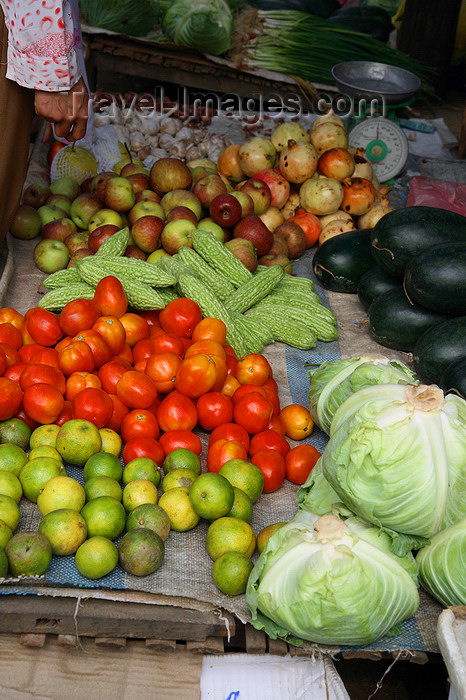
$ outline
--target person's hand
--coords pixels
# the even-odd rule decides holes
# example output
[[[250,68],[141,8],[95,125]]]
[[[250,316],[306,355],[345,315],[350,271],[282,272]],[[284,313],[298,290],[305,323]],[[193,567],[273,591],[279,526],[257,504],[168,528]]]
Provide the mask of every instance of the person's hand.
[[[50,124],[54,124],[56,137],[66,138],[69,142],[74,142],[83,138],[86,132],[89,95],[84,81],[81,77],[76,84],[68,91],[55,92],[35,90],[35,110],[38,115],[43,117]],[[50,130],[48,126],[43,137],[50,135]]]

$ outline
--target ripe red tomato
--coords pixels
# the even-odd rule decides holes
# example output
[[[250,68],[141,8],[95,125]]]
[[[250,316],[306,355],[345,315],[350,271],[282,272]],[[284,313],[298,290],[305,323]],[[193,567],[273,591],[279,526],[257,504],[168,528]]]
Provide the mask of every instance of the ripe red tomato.
[[[15,309],[11,307],[2,307],[0,310],[0,324],[10,323],[19,330],[20,330],[24,320],[24,316]]]
[[[58,368],[59,365],[58,360],[59,354],[56,348],[48,347],[50,348],[41,348],[32,353],[30,359],[30,363],[34,363],[47,364]]]
[[[150,332],[150,327],[147,321],[138,314],[129,312],[127,312],[118,318],[125,328],[126,336],[126,343],[132,348],[138,341],[149,338]]]
[[[221,393],[225,394],[232,397],[237,389],[241,386],[236,378],[232,374],[228,374],[221,389]]]
[[[198,304],[190,299],[181,297],[170,302],[164,309],[160,311],[159,318],[160,325],[166,332],[175,334],[182,337],[191,338],[195,327],[202,319],[202,313]]]
[[[249,454],[252,456],[259,450],[263,449],[274,450],[278,451],[285,458],[290,450],[290,445],[283,435],[281,435],[277,432],[271,429],[267,429],[254,435],[251,439],[249,450]]]
[[[45,349],[45,346],[38,344],[34,343],[30,343],[22,346],[18,351],[20,362],[30,363],[32,357],[37,351]]]
[[[111,417],[104,427],[109,428],[119,433],[121,426],[121,424],[125,416],[129,413],[129,409],[125,406],[115,394],[108,394],[108,395],[112,402],[113,408]]]
[[[218,440],[222,439],[229,440],[234,440],[240,442],[248,452],[250,441],[248,432],[242,427],[236,423],[231,422],[227,422],[214,428],[209,438],[209,446]]]
[[[235,404],[244,396],[249,393],[259,393],[265,398],[267,398],[267,394],[265,388],[253,384],[249,384],[245,383],[247,384],[242,384],[237,388],[232,397],[233,403]]]
[[[145,374],[151,378],[158,392],[166,394],[175,389],[175,382],[177,371],[183,359],[176,354],[171,352],[161,353],[151,355],[148,359],[144,370]]]
[[[218,392],[212,392],[206,393],[199,397],[196,406],[198,414],[198,421],[202,428],[210,431],[225,423],[231,423],[233,419],[233,403],[230,397]]]
[[[95,360],[91,349],[87,343],[83,341],[74,341],[67,346],[59,354],[59,367],[60,369],[66,377],[77,371],[83,371],[92,372],[95,367]]]
[[[152,438],[144,437],[137,437],[128,441],[123,448],[123,461],[125,465],[130,461],[138,457],[147,457],[153,460],[158,466],[162,466],[165,457],[164,452],[158,441]]]
[[[175,389],[181,393],[193,399],[199,397],[212,389],[217,379],[217,371],[216,366],[212,358],[204,354],[199,354],[183,359],[178,369],[175,380]]]
[[[6,377],[0,377],[0,421],[6,420],[14,416],[20,407],[23,397],[23,392],[18,383]]]
[[[192,334],[192,340],[195,341],[207,339],[214,340],[222,345],[224,345],[226,341],[227,328],[225,323],[219,319],[211,317],[205,317],[197,324]]]
[[[49,384],[55,387],[63,395],[66,389],[66,382],[64,374],[57,368],[49,365],[30,363],[21,374],[20,379],[20,385],[24,392],[32,384],[42,383]]]
[[[6,322],[8,323],[0,323],[0,343],[7,343],[13,347],[17,350],[22,346],[22,336],[20,331],[12,323]]]
[[[87,372],[75,372],[69,376],[66,381],[66,385],[65,400],[71,401],[75,395],[85,388],[92,387],[101,389],[102,385],[100,379],[96,374]]]
[[[98,376],[101,382],[103,390],[110,394],[116,394],[116,385],[125,372],[130,371],[132,368],[130,364],[122,361],[116,361],[111,361],[106,363],[99,368],[98,372]]]
[[[76,394],[71,401],[71,410],[73,419],[84,419],[89,421],[95,425],[99,429],[105,426],[111,418],[113,411],[113,404],[107,393],[101,389],[91,387],[87,387]]]
[[[273,409],[273,413],[277,415],[279,414],[281,409],[280,402],[278,394],[274,391],[268,386],[261,386],[265,391],[266,397],[272,405]]]
[[[198,354],[206,354],[210,356],[218,356],[224,360],[226,360],[226,355],[224,347],[216,341],[211,339],[203,339],[191,343],[185,354],[185,357],[189,357]]]
[[[250,435],[266,430],[273,413],[273,407],[269,400],[267,399],[258,392],[250,392],[242,397],[234,406],[234,421],[246,429]]]
[[[238,360],[236,359],[231,355],[230,354],[226,354],[226,360],[227,374],[235,376],[235,371]],[[239,381],[238,384],[239,386]]]
[[[33,431],[38,427],[39,423],[35,421],[30,417],[27,414],[24,410],[22,405],[14,415],[13,417],[18,418],[22,420],[28,425],[32,432]]]
[[[123,325],[116,316],[108,315],[104,316],[100,316],[95,322],[91,328],[102,335],[110,347],[112,355],[118,355],[123,349],[126,342],[126,333]]]
[[[148,437],[158,440],[160,432],[159,427],[155,414],[150,411],[145,409],[136,409],[129,412],[123,419],[121,425],[120,432],[123,442],[127,442],[131,439],[137,437]]]
[[[65,305],[59,317],[59,324],[64,334],[73,336],[86,329],[90,329],[100,315],[99,308],[93,299],[76,299]]]
[[[223,464],[232,459],[237,458],[247,460],[248,458],[247,451],[241,443],[235,440],[218,439],[209,446],[207,457],[207,470],[210,472],[214,472],[218,473]]]
[[[62,411],[64,404],[64,397],[55,387],[49,384],[41,383],[30,385],[24,392],[23,399],[23,406],[25,411],[32,419],[41,424],[49,424],[54,423]]]
[[[271,418],[267,427],[267,429],[270,429],[275,431],[280,434],[280,435],[285,436],[285,429],[283,424],[278,414],[273,414]]]
[[[235,371],[235,376],[241,384],[247,384],[262,385],[268,379],[270,371],[270,366],[268,361],[263,355],[256,353],[250,353],[238,360]]]
[[[60,413],[54,422],[55,424],[60,426],[72,419],[71,401],[65,399],[63,407]]]
[[[119,318],[125,314],[128,306],[128,302],[126,294],[122,284],[116,277],[109,275],[101,280],[97,285],[94,295],[94,300],[100,310],[100,315],[105,316],[109,316]]]
[[[5,359],[6,367],[13,365],[20,361],[19,351],[14,348],[14,347],[7,343],[0,343],[0,349],[2,353],[2,358],[4,355]]]
[[[269,493],[278,489],[282,484],[285,478],[286,470],[285,459],[278,451],[267,449],[263,449],[257,451],[249,460],[260,468],[264,475],[264,484],[263,493]]]
[[[117,383],[116,388],[116,394],[124,404],[130,408],[149,408],[153,403],[157,397],[157,391],[155,386],[149,376],[135,370],[131,370],[124,373]]]
[[[4,375],[5,371],[7,368],[7,358],[5,353],[0,347],[0,375]],[[19,360],[19,355],[18,358]],[[19,363],[14,363],[17,364]]]
[[[157,417],[161,430],[166,431],[178,429],[193,430],[197,423],[198,419],[197,410],[195,405],[191,399],[175,390],[168,394],[161,402],[157,410]]]
[[[149,326],[155,326],[160,327],[159,321],[159,317],[160,311],[158,310],[144,310],[137,313],[148,322]]]
[[[315,465],[321,454],[314,446],[307,444],[301,444],[291,449],[285,457],[286,471],[286,478],[290,481],[299,485],[304,484]]]
[[[151,339],[151,354],[156,354],[170,352],[179,355],[180,357],[184,355],[184,347],[181,338],[172,333],[161,333]]]
[[[10,379],[18,383],[20,379],[22,373],[28,366],[28,364],[23,362],[19,362],[6,368],[2,376]]]
[[[151,340],[147,337],[136,342],[132,349],[133,361],[136,365],[136,363],[149,358],[152,353],[151,348]]]
[[[292,439],[299,440],[309,436],[312,432],[314,427],[314,423],[309,410],[306,407],[299,404],[289,404],[280,411],[279,416],[284,426],[286,435]]]
[[[129,345],[125,343],[121,352],[116,355],[113,355],[111,359],[117,361],[121,360],[130,364],[131,366],[133,363],[133,359],[132,350]]]
[[[166,456],[175,449],[184,448],[192,451],[199,456],[202,451],[202,444],[200,438],[196,434],[189,430],[181,429],[176,429],[165,432],[159,437],[159,442]]]
[[[97,331],[90,329],[86,329],[77,334],[73,339],[73,341],[84,341],[90,348],[94,358],[95,368],[98,369],[106,362],[110,361],[112,355],[110,347],[105,339]]]
[[[43,345],[47,347],[54,346],[63,335],[59,322],[58,317],[54,314],[40,307],[35,307],[27,312],[25,316],[27,320],[27,330],[34,342]]]

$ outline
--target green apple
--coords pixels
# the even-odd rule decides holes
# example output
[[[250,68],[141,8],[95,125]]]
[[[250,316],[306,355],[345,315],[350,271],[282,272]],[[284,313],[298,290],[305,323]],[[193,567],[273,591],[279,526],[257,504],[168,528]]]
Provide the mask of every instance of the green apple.
[[[114,209],[103,208],[98,211],[90,220],[88,224],[88,229],[90,233],[99,227],[103,225],[110,224],[118,226],[120,229],[123,228],[123,221],[122,217],[119,212],[112,210]]]
[[[22,204],[18,208],[16,212],[12,223],[10,227],[11,234],[16,238],[24,240],[32,239],[36,237],[40,234],[42,226],[40,215],[34,207]]]
[[[75,198],[71,206],[71,217],[78,228],[87,230],[90,219],[102,208],[102,206],[99,200],[95,195],[86,192],[81,194],[76,198]]]
[[[34,261],[37,267],[43,272],[49,274],[65,268],[69,262],[70,256],[68,249],[63,242],[51,239],[41,240],[34,249]]]
[[[64,195],[68,197],[73,200],[80,194],[81,190],[79,183],[74,180],[73,178],[65,176],[66,177],[61,177],[56,180],[50,185],[50,189],[53,194],[59,194]]]
[[[37,210],[41,221],[41,225],[44,226],[51,221],[52,221],[68,217],[69,214],[63,209],[54,204],[45,204]]]

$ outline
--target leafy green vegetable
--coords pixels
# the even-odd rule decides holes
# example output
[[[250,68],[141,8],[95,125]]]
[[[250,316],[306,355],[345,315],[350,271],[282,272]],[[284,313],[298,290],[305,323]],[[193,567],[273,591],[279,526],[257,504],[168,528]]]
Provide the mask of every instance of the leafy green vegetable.
[[[162,20],[163,29],[173,43],[196,48],[200,51],[208,54],[217,55],[224,53],[229,49],[232,29],[232,15],[229,5],[223,0],[174,0],[164,14]]]
[[[423,587],[445,606],[466,605],[466,518],[463,519],[438,533],[433,537],[429,545],[419,550],[416,559],[419,571],[419,579]]]
[[[307,372],[310,379],[309,400],[309,407],[314,420],[326,433],[330,435],[330,427],[333,416],[338,407],[353,393],[368,386],[378,384],[417,384],[414,373],[402,362],[394,359],[390,360],[381,354],[353,357],[333,362],[324,362],[315,369]]]
[[[103,28],[108,30],[133,36],[145,36],[157,26],[160,8],[158,0],[120,0],[116,2],[112,0],[79,0],[80,13],[83,23],[90,26]]]
[[[353,512],[365,520],[385,529],[422,538],[429,538],[439,531],[466,516],[466,400],[451,394],[445,396],[437,386],[409,386],[388,384],[364,388],[351,395],[335,412],[331,426],[331,436],[319,461],[298,493],[298,505],[320,515],[328,511],[334,501],[341,501]]]
[[[344,519],[328,514],[320,518],[312,513],[300,510],[295,517],[272,536],[250,575],[245,597],[252,614],[252,624],[258,629],[264,629],[271,638],[282,637],[295,644],[300,644],[304,640],[327,644],[360,645],[370,643],[388,633],[394,633],[401,621],[414,614],[419,604],[415,563],[411,554],[401,558],[394,555],[390,548],[390,537],[355,517]]]

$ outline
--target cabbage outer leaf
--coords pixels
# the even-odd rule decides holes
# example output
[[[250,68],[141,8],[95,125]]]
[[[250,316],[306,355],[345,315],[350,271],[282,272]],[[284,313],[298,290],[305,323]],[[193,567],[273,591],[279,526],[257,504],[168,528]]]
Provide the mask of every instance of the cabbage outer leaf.
[[[466,518],[463,519],[436,534],[429,545],[419,550],[416,560],[419,571],[419,578],[422,586],[444,606],[466,605]]]
[[[232,13],[227,3],[222,0],[174,0],[163,16],[162,25],[163,29],[174,43],[197,48],[201,52],[214,55],[225,53],[231,46],[230,42],[232,29]]]

